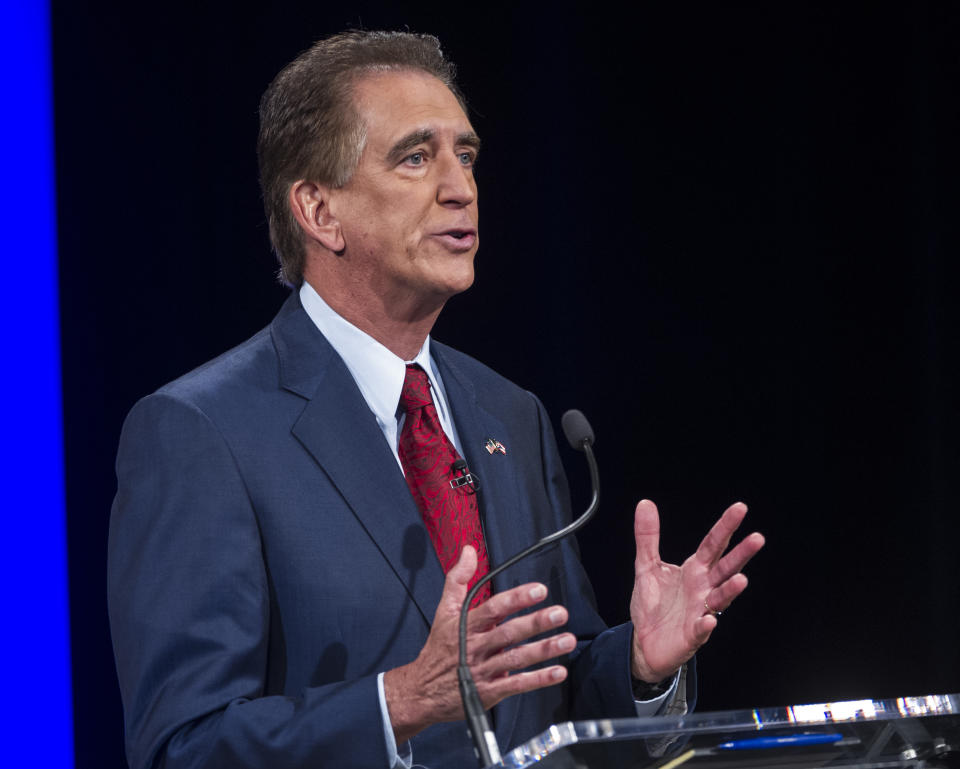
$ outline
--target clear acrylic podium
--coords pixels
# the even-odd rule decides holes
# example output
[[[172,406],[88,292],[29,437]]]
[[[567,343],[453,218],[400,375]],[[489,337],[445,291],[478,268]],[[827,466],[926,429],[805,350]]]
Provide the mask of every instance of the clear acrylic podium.
[[[808,767],[857,767],[861,769],[885,769],[889,767],[960,767],[960,693],[879,700],[863,700],[760,709],[696,713],[685,716],[569,722],[554,725],[534,739],[506,753],[498,767],[521,769],[537,766],[546,769],[662,769],[709,767],[719,769],[778,767],[797,769]]]

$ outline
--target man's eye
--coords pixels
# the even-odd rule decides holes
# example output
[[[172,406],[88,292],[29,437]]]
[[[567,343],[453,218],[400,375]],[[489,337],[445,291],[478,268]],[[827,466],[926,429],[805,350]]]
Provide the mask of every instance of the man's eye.
[[[459,153],[459,159],[462,165],[467,166],[471,166],[475,161],[475,157],[473,153],[467,152]]]
[[[421,166],[424,160],[424,153],[419,152],[408,156],[406,160],[408,164],[415,166]]]

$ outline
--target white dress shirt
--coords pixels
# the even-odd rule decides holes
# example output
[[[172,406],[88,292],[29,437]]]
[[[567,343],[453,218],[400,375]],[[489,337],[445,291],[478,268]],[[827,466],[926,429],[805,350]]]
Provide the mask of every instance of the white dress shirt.
[[[301,302],[308,315],[343,360],[363,395],[402,471],[398,448],[399,436],[405,416],[398,408],[408,363],[417,363],[426,372],[442,428],[461,456],[463,452],[454,426],[442,380],[433,364],[430,354],[430,339],[429,335],[418,354],[410,361],[405,361],[335,312],[308,283],[304,282],[299,293]],[[409,741],[398,751],[386,703],[381,672],[378,676],[378,689],[390,769],[412,769],[412,748]],[[677,686],[678,674],[669,689],[655,699],[636,702],[638,716],[655,715],[666,701],[671,700]]]

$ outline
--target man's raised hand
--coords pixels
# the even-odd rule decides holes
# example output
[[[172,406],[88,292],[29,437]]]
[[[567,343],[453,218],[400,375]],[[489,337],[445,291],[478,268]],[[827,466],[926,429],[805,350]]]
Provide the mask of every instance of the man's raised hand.
[[[516,672],[572,651],[577,644],[572,633],[562,633],[529,643],[523,643],[534,636],[559,627],[567,622],[568,612],[563,606],[551,606],[508,620],[511,615],[539,604],[548,595],[545,585],[530,582],[494,596],[468,613],[467,656],[480,698],[487,709],[507,697],[560,683],[568,673],[562,665],[554,665],[532,671]],[[397,743],[405,741],[431,724],[464,718],[456,674],[458,658],[458,630],[460,610],[467,593],[469,582],[477,567],[476,551],[470,546],[465,546],[457,563],[447,573],[443,591],[426,644],[413,662],[386,672],[384,676],[384,692]]]
[[[732,537],[747,512],[747,506],[738,502],[728,508],[707,534],[696,551],[680,566],[661,562],[659,550],[660,521],[656,506],[647,499],[637,504],[634,529],[636,544],[635,581],[630,607],[634,630],[632,649],[632,673],[635,678],[651,683],[659,682],[671,675],[705,643],[717,624],[715,613],[724,610],[747,587],[747,579],[740,570],[764,545],[764,537],[755,531],[724,555]]]

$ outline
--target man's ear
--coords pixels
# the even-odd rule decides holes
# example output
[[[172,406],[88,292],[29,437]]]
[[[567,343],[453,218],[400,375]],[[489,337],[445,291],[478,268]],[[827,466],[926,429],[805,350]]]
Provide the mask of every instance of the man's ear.
[[[330,188],[309,181],[299,180],[291,185],[288,196],[288,202],[295,218],[307,236],[316,241],[329,250],[339,254],[343,249],[345,244],[339,221],[330,211]]]

